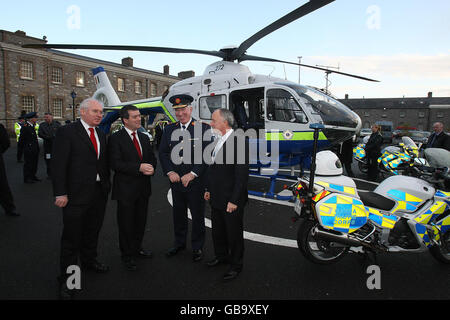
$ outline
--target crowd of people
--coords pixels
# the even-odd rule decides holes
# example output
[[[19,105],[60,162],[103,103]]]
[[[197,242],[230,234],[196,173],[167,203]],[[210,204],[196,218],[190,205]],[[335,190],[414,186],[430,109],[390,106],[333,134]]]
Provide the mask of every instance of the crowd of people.
[[[98,237],[103,224],[107,202],[111,191],[111,200],[117,201],[117,217],[119,245],[123,264],[127,271],[135,271],[138,267],[138,258],[152,258],[152,252],[142,246],[147,218],[148,204],[151,193],[151,178],[155,173],[158,160],[147,136],[137,130],[141,127],[141,115],[138,108],[132,105],[124,106],[120,111],[123,128],[109,137],[98,128],[103,116],[103,105],[95,99],[87,99],[80,104],[80,120],[63,125],[55,121],[50,113],[45,113],[45,121],[38,126],[35,112],[23,116],[19,125],[17,161],[24,155],[24,183],[35,183],[41,181],[36,175],[39,152],[38,136],[44,140],[44,155],[48,177],[52,182],[56,206],[62,209],[63,226],[60,249],[59,298],[72,299],[75,291],[67,286],[69,266],[80,265],[82,270],[89,270],[99,273],[107,273],[110,267],[97,260]],[[193,262],[202,261],[205,241],[205,204],[209,202],[212,209],[212,237],[215,254],[206,264],[209,268],[225,263],[229,265],[228,271],[223,275],[224,282],[236,278],[242,270],[244,249],[243,230],[244,208],[247,202],[248,158],[248,143],[245,148],[246,161],[242,163],[228,162],[227,154],[240,154],[237,149],[239,133],[234,130],[235,121],[231,112],[225,109],[216,110],[213,114],[211,126],[192,118],[192,96],[180,95],[171,99],[178,122],[166,125],[162,131],[158,150],[161,167],[170,184],[172,196],[172,201],[174,240],[173,245],[165,254],[169,258],[186,249],[188,240],[188,208],[192,216],[191,245]],[[6,187],[0,190],[2,204],[8,215],[18,215],[7,181],[3,163],[0,163],[0,179],[6,181]],[[215,145],[211,155],[215,160],[209,163],[203,159],[194,159],[194,154],[199,147],[202,153],[209,144]],[[0,126],[1,154],[9,147],[9,140],[4,127]],[[177,130],[188,135],[173,139],[174,134]],[[211,139],[203,140],[204,132],[211,130]],[[174,149],[179,151],[174,159]],[[186,150],[186,141],[191,150]],[[199,132],[201,139],[195,138]]]
[[[186,249],[188,241],[188,208],[192,216],[192,226],[190,242],[193,263],[202,260],[205,241],[205,206],[207,202],[211,206],[212,228],[212,238],[215,255],[206,264],[210,267],[228,263],[229,269],[223,276],[223,280],[231,280],[237,277],[243,269],[244,244],[243,235],[244,208],[248,200],[247,184],[249,171],[248,142],[244,139],[243,149],[239,149],[240,134],[234,130],[236,123],[233,113],[226,109],[215,110],[210,126],[192,118],[192,96],[178,95],[170,99],[178,122],[163,126],[158,137],[158,158],[155,154],[147,136],[138,130],[141,126],[141,115],[138,108],[132,105],[124,106],[119,112],[124,127],[109,137],[97,127],[103,119],[103,105],[95,99],[87,99],[80,104],[80,120],[62,125],[53,119],[52,113],[46,113],[44,122],[38,125],[36,111],[22,116],[16,125],[17,143],[17,161],[21,162],[24,156],[23,171],[24,184],[40,182],[36,174],[39,154],[38,136],[43,139],[44,155],[48,178],[52,180],[55,205],[62,209],[63,229],[61,239],[60,262],[60,299],[72,299],[74,291],[67,286],[68,267],[80,264],[83,270],[91,270],[98,273],[108,273],[109,267],[97,259],[98,236],[103,224],[107,202],[111,191],[111,200],[117,201],[117,217],[119,245],[123,264],[128,271],[138,270],[138,258],[151,258],[153,253],[142,246],[147,219],[148,205],[152,191],[151,180],[159,162],[171,188],[174,238],[173,244],[166,254],[169,259]],[[376,182],[378,174],[378,160],[383,142],[379,125],[373,124],[371,135],[365,147],[368,160],[368,178]],[[3,160],[0,156],[0,199],[7,215],[18,216],[11,191],[9,187]],[[443,130],[443,124],[439,122],[433,125],[434,132],[430,137],[426,146],[449,149],[450,138]],[[349,177],[354,175],[351,168],[354,138],[341,143],[338,153]],[[0,155],[6,151],[10,144],[5,128],[0,123]],[[210,148],[211,161],[195,158],[198,151],[203,155],[206,148]],[[209,139],[205,138],[208,130],[213,131]],[[239,161],[238,155],[244,155],[244,161]]]

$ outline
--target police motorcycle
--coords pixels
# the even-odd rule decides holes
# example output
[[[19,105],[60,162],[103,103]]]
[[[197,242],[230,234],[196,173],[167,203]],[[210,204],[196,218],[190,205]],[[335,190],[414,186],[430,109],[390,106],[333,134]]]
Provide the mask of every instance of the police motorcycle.
[[[414,170],[413,166],[429,166],[429,164],[425,158],[419,157],[419,152],[421,145],[417,146],[415,142],[408,136],[404,136],[398,146],[388,146],[382,150],[382,154],[378,160],[380,173],[385,177],[402,174],[404,175],[417,176],[417,170]]]
[[[342,166],[337,156],[328,150],[317,153],[317,147],[315,143],[312,158],[310,177],[300,177],[292,190],[296,200],[294,208],[296,213],[302,220],[297,237],[298,248],[307,259],[318,264],[332,264],[344,257],[350,251],[361,251],[366,253],[423,252],[428,251],[440,262],[450,265],[450,192],[436,189],[432,183],[413,177],[398,175],[391,176],[384,181],[372,192],[358,192],[352,179],[342,175]],[[435,181],[449,178],[449,168],[429,168]],[[323,126],[315,123],[315,137]]]
[[[406,137],[402,137],[402,142],[397,146],[388,146],[381,150],[382,155],[378,159],[379,168],[381,175],[385,178],[394,175],[413,175],[417,172],[411,167],[416,166],[428,166],[427,160],[419,157],[419,149],[420,149],[410,137],[404,136]],[[357,161],[359,170],[363,173],[367,173],[368,169],[368,164],[365,149],[368,137],[365,137],[362,143],[358,144],[353,150],[354,159]]]
[[[368,171],[368,160],[366,156],[365,147],[366,144],[370,136],[367,136],[363,138],[362,142],[357,145],[353,150],[353,157],[356,162],[357,162],[359,170],[363,173],[367,173]]]

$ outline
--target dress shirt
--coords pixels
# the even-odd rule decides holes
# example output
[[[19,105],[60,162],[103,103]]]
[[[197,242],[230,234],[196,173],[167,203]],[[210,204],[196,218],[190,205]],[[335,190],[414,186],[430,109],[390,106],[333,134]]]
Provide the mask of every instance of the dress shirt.
[[[88,129],[93,128],[94,130],[95,138],[97,142],[97,149],[98,151],[97,158],[99,158],[100,152],[100,143],[97,132],[95,127],[89,126],[84,120],[80,118],[80,121],[89,137],[90,137],[90,130]],[[97,176],[96,181],[98,182],[100,181],[100,177],[98,173]]]
[[[133,132],[137,133],[135,135],[139,145],[141,152],[142,154],[142,145],[141,145],[137,130],[135,131],[133,131],[129,129],[126,127],[124,127],[126,131],[130,137],[130,138],[133,142],[133,138],[132,134]]]
[[[212,157],[212,161],[214,162],[217,155],[217,154],[231,134],[232,134],[234,130],[232,129],[228,129],[224,135],[220,137],[213,151]]]

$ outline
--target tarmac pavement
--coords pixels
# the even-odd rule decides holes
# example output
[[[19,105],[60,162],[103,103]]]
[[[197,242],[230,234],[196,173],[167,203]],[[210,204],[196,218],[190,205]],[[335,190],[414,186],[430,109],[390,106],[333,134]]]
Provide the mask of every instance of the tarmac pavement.
[[[208,268],[204,263],[213,257],[211,229],[207,228],[204,261],[193,263],[189,243],[187,250],[172,258],[166,258],[165,253],[173,244],[173,235],[171,207],[167,199],[169,184],[159,167],[152,181],[153,193],[150,200],[144,248],[153,251],[153,259],[138,260],[138,271],[128,272],[122,265],[119,252],[115,201],[108,202],[104,224],[99,238],[98,259],[111,267],[111,271],[106,274],[82,273],[82,290],[75,295],[78,300],[197,300],[205,302],[209,300],[277,300],[394,299],[429,299],[448,300],[450,296],[449,267],[438,263],[429,253],[419,254],[378,254],[378,263],[381,273],[381,289],[369,289],[367,283],[370,276],[366,267],[374,263],[356,254],[350,254],[338,263],[330,266],[315,265],[305,259],[295,247],[274,245],[248,239],[245,242],[244,269],[237,279],[224,283],[221,278],[227,270],[226,266]],[[22,165],[15,161],[16,148],[14,144],[4,155],[9,181],[20,217],[8,217],[0,210],[0,300],[50,300],[57,299],[58,286],[56,278],[58,274],[60,237],[62,229],[62,211],[53,205],[51,181],[45,179],[45,162],[40,156],[38,176],[44,181],[33,184],[23,184]],[[251,199],[245,214],[245,230],[250,233],[295,241],[299,223],[293,223],[290,218],[294,216],[292,207]],[[252,179],[250,187],[262,190],[268,182]],[[211,217],[208,205],[206,216]],[[354,163],[354,172],[358,170]]]

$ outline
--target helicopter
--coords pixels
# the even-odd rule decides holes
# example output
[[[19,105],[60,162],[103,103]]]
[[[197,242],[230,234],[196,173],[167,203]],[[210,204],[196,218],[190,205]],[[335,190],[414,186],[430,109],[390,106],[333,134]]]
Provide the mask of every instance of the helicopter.
[[[270,163],[264,163],[258,159],[251,161],[252,176],[270,176],[270,192],[250,191],[254,196],[281,200],[292,200],[292,196],[279,195],[274,193],[275,182],[281,178],[294,178],[294,166],[300,166],[301,170],[309,168],[313,146],[313,130],[309,128],[312,123],[324,124],[324,130],[319,134],[318,149],[325,149],[344,141],[359,133],[362,123],[358,115],[326,92],[314,88],[271,76],[254,74],[240,62],[247,61],[276,62],[290,64],[323,71],[368,81],[378,82],[377,80],[325,68],[247,54],[247,50],[255,43],[267,35],[292,22],[335,1],[333,0],[311,0],[262,29],[244,41],[238,46],[227,46],[218,51],[148,46],[116,45],[46,44],[28,44],[23,47],[32,48],[118,50],[174,53],[187,53],[213,56],[223,59],[207,66],[203,74],[182,80],[172,85],[162,96],[136,101],[121,102],[111,85],[105,71],[100,67],[93,70],[97,88],[93,97],[103,102],[107,111],[101,125],[107,132],[112,123],[118,118],[118,109],[127,104],[135,104],[143,114],[149,115],[152,122],[158,112],[164,114],[168,120],[175,122],[175,113],[169,101],[173,95],[188,94],[194,98],[192,116],[200,121],[209,122],[214,111],[221,108],[228,108],[235,116],[238,127],[244,130],[256,130],[257,136],[250,140],[250,144],[266,145],[266,155],[271,156],[271,147],[275,143],[278,149],[275,157],[271,157]],[[291,175],[280,174],[277,169],[268,172],[262,172],[267,167],[274,168],[291,167]]]

